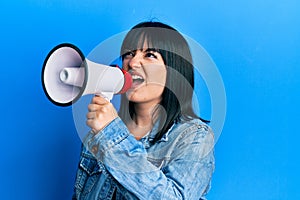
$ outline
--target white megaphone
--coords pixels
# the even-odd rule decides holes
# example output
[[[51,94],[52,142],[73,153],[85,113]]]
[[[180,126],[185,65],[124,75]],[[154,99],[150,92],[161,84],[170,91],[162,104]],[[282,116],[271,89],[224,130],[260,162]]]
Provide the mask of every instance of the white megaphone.
[[[47,56],[44,62],[42,73],[42,83],[44,91],[50,101],[59,106],[68,106],[74,103],[82,96],[88,94],[96,94],[103,96],[109,100],[111,100],[114,94],[118,94],[126,92],[132,86],[132,78],[130,74],[118,67],[109,66],[93,62],[85,58],[82,52],[74,45],[67,43],[63,43],[53,48]]]

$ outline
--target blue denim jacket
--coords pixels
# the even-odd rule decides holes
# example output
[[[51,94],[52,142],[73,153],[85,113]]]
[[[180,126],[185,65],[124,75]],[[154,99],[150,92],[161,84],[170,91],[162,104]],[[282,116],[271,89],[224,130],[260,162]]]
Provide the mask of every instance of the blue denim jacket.
[[[157,142],[153,144],[151,142],[157,132],[157,126],[155,126],[149,134],[140,140],[136,140],[129,132],[126,126],[119,117],[117,118],[96,135],[89,133],[84,141],[76,178],[73,199],[84,200],[93,200],[100,199],[104,200],[117,199],[131,200],[135,199],[156,200],[167,199],[165,200],[182,199],[193,200],[205,199],[205,194],[209,191],[212,174],[214,170],[214,157],[213,153],[214,137],[210,127],[197,119],[175,123],[163,137]]]

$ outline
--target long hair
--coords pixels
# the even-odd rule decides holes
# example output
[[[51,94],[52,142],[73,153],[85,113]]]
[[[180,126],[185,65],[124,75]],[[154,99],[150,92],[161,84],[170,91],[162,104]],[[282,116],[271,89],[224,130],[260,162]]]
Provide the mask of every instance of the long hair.
[[[133,27],[127,34],[123,42],[121,49],[122,61],[125,53],[130,50],[142,49],[146,41],[146,43],[148,48],[155,48],[161,54],[167,69],[166,85],[162,94],[162,99],[160,103],[160,108],[157,109],[155,114],[158,115],[159,125],[159,130],[154,139],[153,143],[159,140],[169,129],[172,125],[182,119],[187,120],[195,118],[200,118],[202,121],[207,122],[196,115],[193,109],[192,102],[194,87],[194,70],[191,53],[187,42],[179,32],[173,28],[160,22],[154,22],[143,22]],[[123,95],[121,99],[121,106],[119,111],[119,115],[125,123],[135,115],[134,102],[128,101],[126,95]]]

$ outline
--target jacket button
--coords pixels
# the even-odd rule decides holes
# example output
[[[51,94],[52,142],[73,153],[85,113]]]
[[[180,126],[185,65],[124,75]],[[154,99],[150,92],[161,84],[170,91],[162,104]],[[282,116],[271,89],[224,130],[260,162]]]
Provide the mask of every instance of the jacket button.
[[[98,147],[99,146],[96,145],[92,146],[92,150],[91,148],[92,153],[96,154],[98,151]]]

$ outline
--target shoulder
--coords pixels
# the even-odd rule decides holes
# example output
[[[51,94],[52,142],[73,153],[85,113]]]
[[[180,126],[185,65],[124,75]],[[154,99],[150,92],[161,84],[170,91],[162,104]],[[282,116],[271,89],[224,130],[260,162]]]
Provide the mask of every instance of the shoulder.
[[[210,146],[211,149],[214,145],[214,134],[212,128],[206,123],[197,118],[187,119],[185,119],[181,118],[180,120],[175,123],[172,130],[170,130],[169,136],[171,140],[175,143],[176,146],[184,144],[197,144],[201,146],[205,145],[206,146]]]
[[[171,154],[175,157],[180,157],[183,155],[189,154],[186,159],[196,160],[200,160],[210,154],[214,148],[214,135],[212,130],[210,126],[199,119],[195,118],[191,119],[184,119],[180,120],[175,124],[169,135],[170,142],[172,142],[176,150]]]
[[[197,118],[190,118],[188,119],[184,118],[180,118],[174,125],[173,129],[174,129],[173,131],[177,132],[177,130],[180,134],[177,136],[181,137],[185,137],[189,135],[198,135],[202,137],[209,136],[207,135],[213,136],[213,132],[210,126],[206,123]]]

